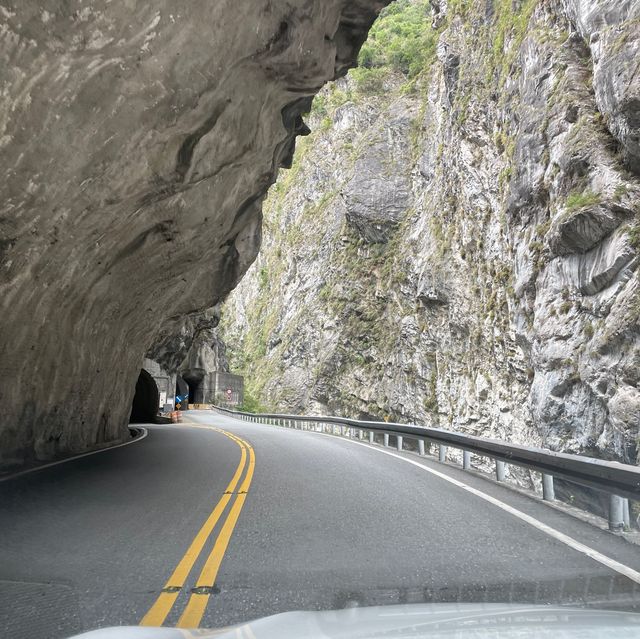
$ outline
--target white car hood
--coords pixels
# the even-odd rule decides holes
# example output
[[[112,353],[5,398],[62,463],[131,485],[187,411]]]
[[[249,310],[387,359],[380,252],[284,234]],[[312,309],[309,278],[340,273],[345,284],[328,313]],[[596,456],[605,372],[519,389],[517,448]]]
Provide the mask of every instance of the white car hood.
[[[615,637],[615,639],[640,638],[640,614],[624,612],[542,606],[507,604],[417,604],[345,609],[319,612],[305,611],[288,612],[259,619],[230,628],[215,630],[186,630],[174,628],[116,627],[95,630],[75,637],[85,639],[189,639],[193,638],[240,639],[416,639],[423,637],[438,639],[464,638],[469,639],[527,639],[531,638],[560,639],[593,639],[603,637]]]

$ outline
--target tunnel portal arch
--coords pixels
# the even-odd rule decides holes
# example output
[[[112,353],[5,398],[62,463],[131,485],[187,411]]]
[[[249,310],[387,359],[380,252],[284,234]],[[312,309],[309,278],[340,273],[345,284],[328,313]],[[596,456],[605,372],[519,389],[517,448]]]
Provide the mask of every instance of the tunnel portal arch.
[[[130,422],[135,423],[154,422],[156,421],[159,405],[159,393],[157,385],[155,381],[148,371],[141,369],[136,385],[131,411]]]
[[[193,369],[184,370],[180,373],[182,378],[188,387],[188,404],[200,404],[204,403],[204,384],[203,384],[206,373],[204,369],[195,368]]]

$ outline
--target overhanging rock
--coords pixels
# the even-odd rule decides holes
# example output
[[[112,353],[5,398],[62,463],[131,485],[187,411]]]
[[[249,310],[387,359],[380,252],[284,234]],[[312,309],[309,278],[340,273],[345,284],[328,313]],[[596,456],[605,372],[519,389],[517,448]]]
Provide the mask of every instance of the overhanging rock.
[[[255,256],[260,242],[261,201],[279,166],[289,163],[296,135],[306,131],[301,116],[316,90],[351,66],[373,20],[386,2],[382,0],[244,0],[229,2],[159,0],[150,4],[70,1],[45,8],[34,0],[12,0],[3,3],[4,28],[0,36],[0,142],[3,177],[0,186],[0,375],[0,467],[84,450],[124,439],[133,391],[143,358],[167,319],[211,307],[235,285]]]

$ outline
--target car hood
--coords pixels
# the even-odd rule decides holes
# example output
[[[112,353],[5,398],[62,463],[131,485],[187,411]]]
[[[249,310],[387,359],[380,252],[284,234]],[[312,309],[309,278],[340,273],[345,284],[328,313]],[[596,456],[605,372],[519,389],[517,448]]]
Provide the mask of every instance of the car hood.
[[[354,608],[331,611],[297,611],[278,614],[228,628],[216,630],[186,630],[173,628],[115,627],[96,630],[76,636],[83,639],[189,639],[193,637],[223,639],[410,639],[423,637],[449,639],[455,637],[505,639],[510,638],[589,639],[599,637],[640,638],[640,614],[626,612],[509,604],[413,604],[409,605]]]

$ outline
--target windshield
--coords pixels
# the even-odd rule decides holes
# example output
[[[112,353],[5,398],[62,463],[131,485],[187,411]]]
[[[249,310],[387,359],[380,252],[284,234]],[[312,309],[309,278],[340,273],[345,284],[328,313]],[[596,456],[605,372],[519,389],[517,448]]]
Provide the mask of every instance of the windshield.
[[[640,259],[640,76],[638,72],[640,5],[615,1],[257,0],[234,2],[9,2],[1,4],[2,30],[0,268],[0,636],[56,639],[115,626],[114,637],[177,637],[184,630],[214,629],[248,637],[410,637],[443,634],[632,633],[640,610]]]

